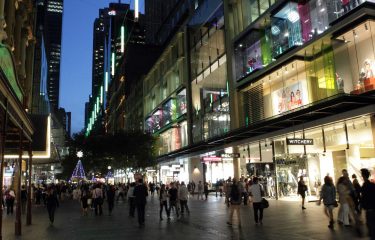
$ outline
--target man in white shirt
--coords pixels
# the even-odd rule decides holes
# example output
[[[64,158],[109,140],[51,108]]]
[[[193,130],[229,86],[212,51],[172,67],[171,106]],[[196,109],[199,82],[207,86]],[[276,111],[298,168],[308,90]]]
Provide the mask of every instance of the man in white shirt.
[[[264,194],[263,191],[263,186],[257,182],[259,181],[257,177],[254,177],[253,179],[253,183],[249,189],[249,193],[252,197],[254,214],[254,219],[256,224],[260,223],[261,224],[262,224],[263,214],[263,208],[261,204],[262,198]],[[259,216],[258,214],[259,212]]]

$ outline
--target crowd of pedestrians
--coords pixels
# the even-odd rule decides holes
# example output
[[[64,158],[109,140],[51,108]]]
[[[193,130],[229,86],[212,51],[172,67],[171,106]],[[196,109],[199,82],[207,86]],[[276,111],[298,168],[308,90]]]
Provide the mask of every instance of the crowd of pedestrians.
[[[181,218],[185,213],[190,214],[190,210],[188,200],[196,197],[199,200],[207,200],[209,193],[209,184],[199,180],[197,184],[192,181],[187,183],[178,181],[167,184],[148,182],[143,182],[143,178],[132,183],[111,185],[102,183],[85,183],[77,185],[65,184],[48,185],[44,184],[34,185],[32,189],[32,198],[35,205],[45,205],[50,222],[54,223],[56,210],[64,199],[73,199],[79,201],[83,216],[88,216],[90,211],[94,215],[99,217],[103,215],[103,206],[105,202],[108,207],[108,215],[112,215],[116,202],[122,201],[128,205],[129,217],[135,218],[137,213],[137,219],[140,227],[145,226],[145,220],[146,205],[148,196],[158,200],[160,221]],[[320,187],[318,205],[323,204],[324,213],[328,219],[330,229],[335,229],[335,223],[347,228],[352,228],[361,234],[361,227],[365,220],[371,239],[375,239],[375,183],[369,180],[371,173],[366,169],[361,169],[362,182],[354,173],[350,178],[347,170],[343,168],[342,173],[336,183],[328,174],[324,179],[324,184]],[[225,203],[228,208],[228,218],[227,223],[230,227],[236,223],[238,227],[242,227],[241,218],[241,205],[252,205],[254,222],[257,226],[263,224],[264,209],[268,207],[268,203],[264,198],[266,194],[265,188],[260,182],[259,177],[254,177],[246,179],[242,177],[240,179],[230,178],[216,182],[216,198],[218,192],[225,197]],[[12,214],[16,197],[15,191],[10,187],[4,188],[3,208],[7,208],[6,214]],[[302,210],[306,211],[306,193],[309,187],[304,183],[304,177],[300,176],[297,192],[302,198]],[[21,205],[23,214],[26,208],[27,194],[26,188],[22,185],[21,196]],[[361,216],[361,212],[365,212],[365,217]],[[339,209],[335,215],[335,208]]]

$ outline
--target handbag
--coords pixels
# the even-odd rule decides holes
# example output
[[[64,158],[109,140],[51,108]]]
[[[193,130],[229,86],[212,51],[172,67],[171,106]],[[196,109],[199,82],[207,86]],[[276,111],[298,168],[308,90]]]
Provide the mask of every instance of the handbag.
[[[92,199],[90,198],[87,199],[87,204],[90,205],[92,204]]]
[[[264,198],[262,198],[261,203],[262,208],[268,208],[269,206],[269,202]]]
[[[338,207],[338,202],[335,200],[333,204],[334,207]]]

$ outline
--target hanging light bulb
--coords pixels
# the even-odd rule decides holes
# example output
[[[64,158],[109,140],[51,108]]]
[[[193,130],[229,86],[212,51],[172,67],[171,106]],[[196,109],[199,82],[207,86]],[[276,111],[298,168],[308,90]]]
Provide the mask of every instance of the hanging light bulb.
[[[355,30],[353,30],[353,34],[356,39],[358,36]]]

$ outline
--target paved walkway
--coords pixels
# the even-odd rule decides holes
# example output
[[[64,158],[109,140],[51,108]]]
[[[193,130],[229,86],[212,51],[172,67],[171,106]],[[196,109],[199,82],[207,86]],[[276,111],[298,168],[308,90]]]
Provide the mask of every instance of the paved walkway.
[[[93,216],[92,212],[87,216],[81,216],[79,202],[71,200],[63,201],[56,213],[54,226],[49,224],[47,212],[44,207],[34,207],[33,212],[33,222],[32,226],[26,226],[23,218],[22,237],[14,237],[14,216],[4,215],[3,239],[8,240],[16,239],[33,240],[63,240],[128,239],[140,239],[187,240],[210,239],[214,240],[225,239],[268,239],[273,240],[314,239],[357,239],[353,229],[336,226],[334,231],[327,229],[328,221],[322,212],[322,208],[314,203],[307,203],[307,210],[302,211],[298,202],[270,200],[270,208],[265,210],[263,225],[259,226],[254,224],[252,209],[248,206],[242,206],[242,228],[238,228],[235,224],[231,227],[226,225],[228,210],[225,205],[223,198],[210,196],[208,201],[199,201],[193,198],[189,202],[191,214],[180,219],[173,219],[169,222],[165,220],[159,221],[157,196],[149,198],[146,210],[146,224],[145,228],[139,228],[136,219],[129,218],[127,205],[121,202],[115,205],[115,211],[112,216],[108,216],[107,211],[104,211],[104,215],[99,217]],[[337,217],[337,208],[334,213]],[[366,240],[369,238],[360,238]]]

